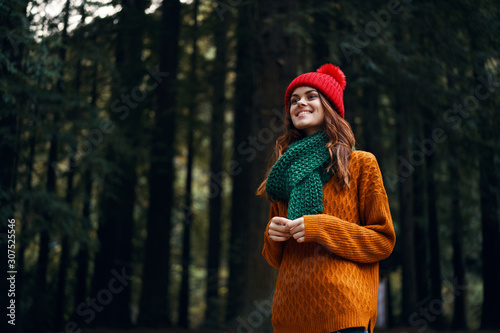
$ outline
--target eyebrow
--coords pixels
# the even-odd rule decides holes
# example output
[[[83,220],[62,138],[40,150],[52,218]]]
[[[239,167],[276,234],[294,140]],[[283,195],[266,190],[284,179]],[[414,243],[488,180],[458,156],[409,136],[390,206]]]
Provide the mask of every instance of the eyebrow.
[[[317,92],[317,90],[313,89],[312,90],[306,91],[305,94],[309,94],[313,92]],[[296,96],[298,96],[298,94],[292,94],[291,97]]]

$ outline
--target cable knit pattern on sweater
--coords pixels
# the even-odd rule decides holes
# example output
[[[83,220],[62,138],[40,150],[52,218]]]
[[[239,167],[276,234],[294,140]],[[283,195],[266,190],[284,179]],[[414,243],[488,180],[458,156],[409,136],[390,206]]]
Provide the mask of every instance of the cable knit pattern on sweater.
[[[360,151],[352,151],[350,164],[351,180],[350,188],[340,191],[335,190],[333,177],[323,187],[323,202],[324,210],[322,214],[304,215],[305,233],[305,243],[298,243],[292,238],[285,242],[275,242],[268,237],[268,226],[265,232],[265,244],[262,252],[269,264],[280,269],[273,301],[273,315],[272,319],[275,333],[285,332],[290,333],[331,332],[351,327],[364,327],[372,332],[376,321],[378,281],[378,262],[391,254],[395,243],[395,235],[387,197],[378,163],[371,153]],[[271,202],[270,218],[277,216],[287,217],[287,203]]]

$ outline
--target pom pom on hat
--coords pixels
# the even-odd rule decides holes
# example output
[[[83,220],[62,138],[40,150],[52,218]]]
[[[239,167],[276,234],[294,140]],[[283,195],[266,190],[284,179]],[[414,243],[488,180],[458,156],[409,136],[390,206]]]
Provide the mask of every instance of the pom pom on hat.
[[[339,67],[329,63],[327,63],[318,68],[316,72],[311,72],[303,74],[297,77],[291,82],[286,91],[284,100],[287,112],[290,110],[290,99],[292,94],[295,89],[301,86],[308,86],[316,88],[332,105],[340,116],[344,118],[343,92],[346,86],[346,77]]]
[[[345,91],[346,83],[346,78],[344,74],[340,69],[340,68],[332,64],[325,64],[318,68],[316,72],[329,75],[333,77],[339,84],[343,91],[344,89]]]

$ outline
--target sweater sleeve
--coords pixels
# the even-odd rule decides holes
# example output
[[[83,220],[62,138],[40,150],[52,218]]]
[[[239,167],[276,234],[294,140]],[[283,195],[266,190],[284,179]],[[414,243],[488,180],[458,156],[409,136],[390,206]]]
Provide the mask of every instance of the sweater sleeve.
[[[359,166],[358,192],[360,225],[354,221],[347,221],[328,214],[304,215],[305,231],[305,242],[316,242],[324,246],[332,253],[346,259],[361,263],[374,263],[386,258],[391,254],[395,244],[395,235],[387,197],[378,163],[373,155],[366,153]]]
[[[279,212],[278,205],[276,202],[271,202],[270,216],[264,235],[264,246],[262,252],[262,254],[270,265],[278,269],[280,268],[281,261],[282,259],[284,246],[285,242],[278,242],[274,241],[269,237],[268,232],[270,222],[273,217],[278,216]]]

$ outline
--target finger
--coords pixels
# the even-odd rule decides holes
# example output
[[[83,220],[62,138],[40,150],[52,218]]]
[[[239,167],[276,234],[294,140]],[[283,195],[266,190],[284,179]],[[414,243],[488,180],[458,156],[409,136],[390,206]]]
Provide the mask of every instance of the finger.
[[[288,230],[291,232],[292,230],[299,231],[304,229],[304,220],[301,216],[301,218],[296,219],[287,223]]]
[[[274,230],[280,232],[286,232],[285,227],[285,225],[277,224],[273,222],[271,222],[269,226],[269,230]]]
[[[304,237],[305,236],[305,232],[303,231],[299,231],[301,232],[298,232],[294,234],[293,235],[294,239],[298,240],[299,239]]]
[[[288,232],[282,232],[274,230],[269,230],[268,233],[270,236],[290,237],[291,237],[291,234]]]
[[[305,237],[299,237],[301,238],[297,239],[298,244],[299,243],[303,243],[305,241]]]
[[[288,240],[290,237],[273,236],[272,236],[270,236],[271,240],[279,242],[282,242]]]
[[[304,219],[303,217],[299,217],[299,218],[294,220],[290,220],[286,225],[288,230],[290,230],[294,228],[299,225],[304,223]]]
[[[298,219],[294,220],[290,220],[286,225],[286,226],[285,230],[289,231],[294,228],[298,225],[300,224],[300,220]]]
[[[289,230],[290,234],[292,234],[292,235],[305,230],[304,224],[300,224],[294,227]]]
[[[281,225],[285,225],[288,223],[286,222],[292,221],[288,219],[283,217],[277,216],[276,216],[272,218],[272,222],[276,223],[275,224]]]
[[[284,225],[283,227],[275,228],[269,228],[268,233],[275,235],[290,236],[291,236],[290,232],[286,231],[284,231]]]

